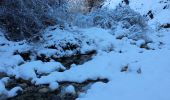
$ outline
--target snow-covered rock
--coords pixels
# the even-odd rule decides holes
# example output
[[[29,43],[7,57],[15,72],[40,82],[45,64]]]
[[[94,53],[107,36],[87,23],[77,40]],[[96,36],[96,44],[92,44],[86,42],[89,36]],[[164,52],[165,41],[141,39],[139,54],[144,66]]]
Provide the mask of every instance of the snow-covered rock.
[[[28,62],[22,65],[15,68],[14,71],[16,72],[14,72],[16,76],[16,78],[22,78],[26,80],[32,79],[36,79],[37,78],[37,74],[47,74],[52,72],[55,71],[62,69],[65,70],[65,68],[61,63],[57,62],[45,62],[47,63],[40,61],[31,61],[33,62]]]
[[[68,86],[63,89],[63,93],[68,93],[73,94],[77,93],[75,91],[75,89],[73,85],[70,85]]]
[[[51,84],[50,82],[49,88],[52,90],[56,90],[59,86],[60,85],[56,82],[52,82]]]

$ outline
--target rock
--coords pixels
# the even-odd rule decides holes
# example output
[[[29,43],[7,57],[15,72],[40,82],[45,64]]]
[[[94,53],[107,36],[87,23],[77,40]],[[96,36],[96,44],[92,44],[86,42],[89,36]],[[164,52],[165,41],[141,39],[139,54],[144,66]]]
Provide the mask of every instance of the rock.
[[[40,88],[38,92],[41,93],[45,93],[49,92],[49,89],[47,88],[41,88],[41,90]]]
[[[124,1],[126,5],[129,5],[129,0],[123,0],[123,3]]]
[[[62,98],[61,97],[57,95],[53,95],[51,98],[51,100],[62,100]]]
[[[166,24],[161,25],[162,28],[170,28],[170,23],[166,23]]]
[[[140,67],[137,71],[138,74],[141,74],[142,72],[141,68]]]
[[[1,78],[8,76],[4,73],[0,72],[0,78]]]
[[[128,66],[129,65],[125,66],[121,69],[121,72],[127,72],[128,70]]]
[[[154,16],[151,10],[147,13],[147,16],[151,17],[149,18],[152,19],[154,18]]]
[[[62,98],[64,100],[75,100],[77,98],[76,95],[70,93],[66,93]]]
[[[30,57],[32,52],[30,51],[22,52],[16,51],[15,50],[14,55],[19,55],[25,60],[23,61],[28,61],[32,59]]]
[[[0,95],[0,100],[7,100],[8,96],[7,98],[7,95]]]
[[[19,85],[23,88],[27,88],[25,87],[29,86],[25,83],[23,83]]]

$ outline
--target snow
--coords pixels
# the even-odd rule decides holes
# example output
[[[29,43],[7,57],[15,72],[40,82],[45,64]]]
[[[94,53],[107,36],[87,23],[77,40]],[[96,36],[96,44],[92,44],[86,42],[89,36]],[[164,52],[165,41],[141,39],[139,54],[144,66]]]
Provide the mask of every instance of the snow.
[[[18,42],[14,42],[6,40],[4,36],[0,32],[0,72],[6,73],[9,76],[13,76],[17,79],[21,78],[21,79],[29,81],[36,85],[49,85],[50,90],[55,90],[60,88],[60,82],[69,82],[73,83],[75,82],[81,84],[87,80],[108,79],[109,81],[108,83],[100,82],[95,82],[90,85],[86,90],[81,92],[78,96],[77,100],[126,100],[170,100],[170,85],[169,87],[170,79],[170,34],[170,29],[156,28],[153,27],[158,27],[158,23],[160,24],[169,23],[169,9],[162,10],[162,8],[165,4],[160,2],[160,0],[149,0],[151,1],[142,0],[138,1],[134,0],[129,0],[130,2],[129,6],[136,11],[143,15],[147,14],[149,10],[153,10],[154,18],[148,20],[148,30],[144,31],[145,38],[149,38],[151,41],[147,41],[143,38],[134,39],[127,36],[131,33],[128,29],[123,29],[121,24],[117,24],[116,30],[107,29],[99,27],[85,27],[87,28],[74,27],[63,30],[54,25],[54,29],[48,28],[43,35],[43,43],[32,44],[28,44],[24,41]],[[96,55],[92,57],[92,59],[80,65],[72,64],[71,68],[67,68],[58,61],[51,60],[47,62],[43,62],[35,59],[37,57],[32,57],[30,61],[26,61],[18,54],[14,55],[14,52],[19,51],[19,52],[30,51],[33,53],[31,56],[39,55],[39,56],[43,54],[47,57],[55,56],[57,58],[79,54],[86,54],[87,52],[96,50]],[[6,89],[6,85],[11,77],[0,77],[0,99],[2,94],[3,95],[10,97],[16,96],[18,91],[22,91],[22,88],[17,86],[10,89]],[[105,2],[104,7],[108,7],[111,9],[115,9],[116,7],[122,0],[109,0]],[[64,93],[76,93],[76,89],[73,85],[69,85],[63,88]],[[120,71],[126,66],[127,66],[127,71]],[[145,44],[146,48],[140,46]]]
[[[167,0],[129,0],[129,5],[131,9],[135,10],[135,11],[140,13],[142,15],[148,15],[146,14],[150,11],[152,11],[152,13],[154,17],[154,18],[149,20],[148,24],[152,27],[154,28],[155,27],[154,25],[159,23],[159,24],[163,25],[162,24],[170,23],[170,18],[169,16],[170,12],[169,8],[165,9],[162,9],[166,6],[169,6],[170,4],[170,2]],[[108,0],[105,2],[105,6],[103,7],[106,7],[110,9],[115,9],[117,5],[118,7],[119,3],[120,5],[122,0]]]
[[[29,62],[15,68],[14,71],[16,72],[15,75],[16,73],[16,78],[22,78],[27,80],[32,79],[33,79],[33,80],[37,78],[36,72],[39,74],[43,74],[50,73],[57,70],[62,69],[64,70],[65,68],[61,63],[57,62],[48,62],[44,63],[41,61],[31,61],[33,62]]]
[[[168,83],[170,82],[169,78],[170,78],[168,74],[170,70],[169,65],[170,65],[169,58],[170,55],[168,50],[159,50],[155,52],[146,52],[146,53],[129,57],[130,55],[128,57],[124,55],[120,56],[119,56],[115,54],[111,55],[107,55],[112,57],[112,62],[110,66],[115,66],[111,68],[107,71],[106,72],[112,71],[109,73],[113,76],[112,77],[111,81],[107,84],[102,83],[101,85],[95,86],[90,89],[87,93],[84,98],[80,98],[80,100],[90,100],[97,99],[101,100],[105,99],[114,100],[112,99],[122,100],[126,99],[137,100],[135,99],[142,100],[169,100],[170,96],[165,93],[169,93],[169,85]],[[131,62],[130,64],[130,68],[128,73],[121,73],[119,72],[121,63],[125,62],[124,60]],[[142,74],[138,75],[137,76],[136,69],[140,67],[141,67],[142,71]],[[120,61],[116,61],[117,59],[122,60]],[[137,60],[138,62],[133,61],[133,60]]]
[[[149,11],[152,11],[154,17],[153,19],[149,21],[149,24],[153,27],[152,25],[158,23],[162,25],[163,24],[169,23],[170,21],[170,16],[169,18],[170,10],[168,9],[163,9],[165,5],[169,5],[170,4],[168,0],[167,1],[165,0],[142,0],[138,1],[134,0],[130,0],[130,4],[129,4],[131,8],[138,12],[142,15],[146,15]]]
[[[146,0],[139,0],[141,1],[130,0],[130,7],[135,10],[138,11],[143,15],[147,13],[148,13],[148,11],[152,9],[153,5],[154,7],[155,5],[158,0],[148,0],[150,1]],[[146,3],[147,1],[147,5]]]
[[[156,16],[154,20],[150,22],[158,22],[162,25],[163,24],[169,23],[170,21],[170,16],[169,18],[170,12],[170,10],[168,9],[166,10],[164,10],[160,12],[158,12],[154,15]],[[163,16],[162,17],[162,15],[163,15]]]

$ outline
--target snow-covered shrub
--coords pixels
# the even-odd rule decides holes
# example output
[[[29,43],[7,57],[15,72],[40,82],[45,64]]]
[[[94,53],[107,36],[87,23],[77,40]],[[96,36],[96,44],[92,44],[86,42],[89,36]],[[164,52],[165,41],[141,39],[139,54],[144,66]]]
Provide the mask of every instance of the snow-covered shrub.
[[[121,38],[126,37],[137,40],[135,39],[141,38],[145,40],[147,40],[146,34],[148,26],[147,25],[145,18],[138,13],[133,10],[128,6],[116,6],[118,7],[114,10],[111,10],[106,8],[98,9],[93,11],[88,14],[84,15],[80,14],[74,17],[76,19],[71,23],[74,25],[81,27],[100,27],[106,29],[110,29],[114,32],[111,33],[118,36],[117,37],[121,39]]]
[[[114,12],[115,12],[113,17],[111,17],[119,23],[117,24],[121,26],[121,29],[120,27],[116,27],[114,33],[119,37],[121,36],[122,38],[125,37],[120,35],[122,35],[121,30],[125,32],[125,34],[122,34],[124,35],[129,38],[136,40],[139,39],[143,39],[147,41],[149,41],[147,36],[148,26],[144,17],[140,15],[140,14],[129,8],[129,6],[122,7],[118,6],[115,10]]]
[[[5,35],[11,40],[20,40],[29,38],[35,35],[41,35],[36,33],[38,33],[42,30],[48,26],[59,24],[67,23],[68,22],[74,20],[74,16],[71,16],[75,13],[77,13],[82,12],[80,13],[88,12],[94,7],[96,7],[100,5],[103,0],[1,0],[0,3],[0,27],[7,31],[8,34]]]

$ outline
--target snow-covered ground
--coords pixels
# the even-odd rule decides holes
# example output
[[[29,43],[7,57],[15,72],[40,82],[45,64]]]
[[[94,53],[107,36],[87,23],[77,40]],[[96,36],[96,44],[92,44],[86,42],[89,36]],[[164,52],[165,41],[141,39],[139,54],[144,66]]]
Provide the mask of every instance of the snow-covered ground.
[[[169,11],[170,9],[160,10],[162,6],[161,0],[152,0],[148,1],[144,0],[139,1],[133,0],[128,0],[131,2],[129,4],[131,8],[143,15],[147,14],[149,10],[153,10],[155,18],[149,19],[148,23],[151,29],[147,31],[147,37],[153,42],[147,42],[144,38],[139,38],[138,40],[129,38],[127,37],[117,38],[116,34],[112,34],[113,31],[109,29],[105,29],[97,27],[84,28],[74,27],[71,29],[63,30],[59,28],[50,29],[44,34],[40,43],[28,43],[25,41],[17,42],[13,42],[6,40],[2,33],[0,33],[0,73],[6,73],[9,77],[0,77],[0,97],[6,95],[4,96],[11,97],[17,95],[17,90],[22,91],[22,88],[18,86],[14,87],[10,90],[5,87],[11,75],[17,79],[30,80],[34,85],[48,84],[50,89],[55,89],[59,88],[60,82],[69,82],[82,83],[88,80],[107,79],[110,81],[108,83],[98,82],[90,85],[85,91],[78,93],[78,97],[77,100],[170,100],[170,53],[170,29],[161,28],[157,30],[158,24],[170,23]],[[58,57],[69,56],[77,54],[85,54],[90,51],[97,51],[96,55],[91,58],[93,59],[80,65],[72,64],[70,69],[67,69],[65,65],[64,67],[61,62],[50,59],[47,63],[40,60],[37,60],[35,55],[39,56],[43,54],[47,57]],[[118,5],[120,0],[112,0],[105,3],[111,9],[115,9],[115,6]],[[26,60],[18,54],[18,53],[31,51],[30,58]],[[61,91],[76,93],[74,86],[70,85]],[[122,30],[117,30],[116,32],[121,34]],[[169,7],[169,0],[167,0],[168,5]]]

